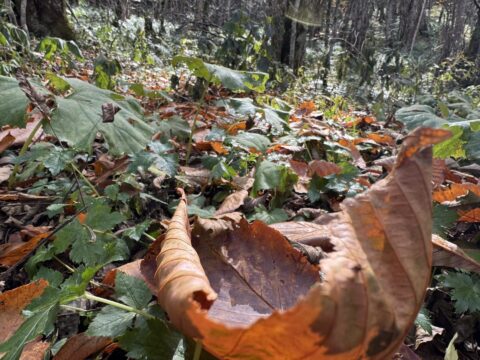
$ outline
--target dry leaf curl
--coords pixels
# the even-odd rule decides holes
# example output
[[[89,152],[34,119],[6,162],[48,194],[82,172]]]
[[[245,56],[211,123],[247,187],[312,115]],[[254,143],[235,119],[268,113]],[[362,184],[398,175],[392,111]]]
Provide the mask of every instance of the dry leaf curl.
[[[221,234],[214,238],[200,235],[195,251],[191,244],[185,198],[181,200],[157,258],[156,284],[160,303],[167,312],[173,324],[187,335],[200,339],[207,350],[222,359],[387,359],[395,354],[412,324],[422,303],[430,279],[432,262],[432,195],[432,145],[449,137],[449,132],[442,130],[418,129],[406,137],[394,168],[389,176],[358,196],[343,202],[341,212],[327,215],[322,220],[331,235],[334,251],[320,263],[323,281],[317,281],[315,268],[299,255],[277,231],[259,222],[249,225],[243,220],[235,229]]]

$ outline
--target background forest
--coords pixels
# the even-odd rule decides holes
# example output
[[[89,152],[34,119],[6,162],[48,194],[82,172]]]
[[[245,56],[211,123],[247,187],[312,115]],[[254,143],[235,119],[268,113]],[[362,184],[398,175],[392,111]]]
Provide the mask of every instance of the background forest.
[[[0,359],[13,359],[358,359],[480,359],[480,154],[480,0],[0,0]]]

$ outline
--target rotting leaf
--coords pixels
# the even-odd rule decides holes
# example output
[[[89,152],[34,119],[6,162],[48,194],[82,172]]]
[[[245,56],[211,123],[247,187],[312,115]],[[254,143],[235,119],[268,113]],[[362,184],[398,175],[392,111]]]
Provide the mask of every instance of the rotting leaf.
[[[278,232],[259,222],[249,225],[242,221],[239,228],[221,235],[215,239],[200,236],[196,250],[191,247],[185,197],[182,199],[163,242],[157,260],[156,286],[160,303],[169,315],[173,324],[186,334],[200,339],[207,350],[222,359],[243,358],[269,359],[276,358],[343,359],[365,358],[372,359],[385,359],[394,354],[414,321],[419,310],[430,279],[432,260],[431,231],[431,185],[432,145],[448,138],[449,132],[443,130],[419,129],[406,137],[392,173],[365,192],[342,203],[342,212],[324,216],[324,223],[329,227],[335,254],[319,262],[326,281],[318,283],[304,273],[302,277],[285,263],[297,254]],[[292,264],[298,266],[303,259],[302,269],[310,275],[308,264],[302,256]],[[252,251],[252,245],[260,239],[266,252]],[[291,253],[277,262],[272,251]],[[242,251],[234,248],[250,245],[247,257],[242,257]],[[289,278],[281,276],[287,267]],[[243,290],[247,284],[248,296]],[[286,290],[285,297],[279,295]]]

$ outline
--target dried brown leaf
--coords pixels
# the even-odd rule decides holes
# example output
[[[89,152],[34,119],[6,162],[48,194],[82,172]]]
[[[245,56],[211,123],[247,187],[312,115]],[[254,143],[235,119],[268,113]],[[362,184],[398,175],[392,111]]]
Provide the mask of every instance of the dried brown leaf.
[[[104,337],[94,337],[88,336],[84,333],[79,333],[68,339],[68,340],[54,357],[53,360],[83,360],[91,357],[105,348],[112,343],[111,339]]]
[[[239,190],[227,196],[222,203],[219,208],[215,213],[215,215],[220,215],[233,212],[239,208],[244,204],[245,200],[248,196],[248,191],[246,190]]]
[[[186,334],[200,339],[208,351],[221,358],[228,359],[240,357],[262,359],[282,358],[331,359],[385,359],[394,355],[415,318],[423,300],[429,281],[432,262],[431,227],[431,196],[432,156],[431,145],[448,137],[449,133],[443,130],[419,129],[406,138],[394,169],[390,175],[356,198],[346,200],[342,205],[342,212],[326,216],[323,220],[329,228],[335,253],[319,263],[326,280],[322,283],[315,283],[310,265],[272,228],[257,222],[250,226],[243,220],[237,229],[225,233],[214,239],[205,235],[200,237],[195,252],[190,242],[185,200],[182,199],[168,231],[157,260],[156,284],[160,303],[168,313],[173,324]]]
[[[434,245],[433,252],[433,265],[446,267],[457,268],[475,272],[480,273],[480,264],[470,257],[459,247],[455,244],[445,240],[437,235],[432,235],[432,241]]]

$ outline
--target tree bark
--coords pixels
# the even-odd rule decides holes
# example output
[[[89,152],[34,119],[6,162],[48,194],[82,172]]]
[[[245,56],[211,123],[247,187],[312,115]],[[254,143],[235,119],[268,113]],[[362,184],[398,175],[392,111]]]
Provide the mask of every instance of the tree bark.
[[[468,47],[466,51],[466,56],[472,59],[476,58],[480,52],[480,3],[476,0],[474,0],[475,5],[477,8],[477,21],[470,40]]]
[[[15,13],[13,9],[12,1],[10,0],[5,0],[4,4],[10,22],[16,26],[18,25]]]
[[[20,24],[23,29],[28,33],[27,16],[26,17],[27,5],[27,0],[21,0],[20,11]]]
[[[68,40],[75,40],[75,35],[66,15],[66,0],[31,0],[27,2],[25,1],[26,10],[25,14],[29,14],[26,17],[26,25],[31,32],[40,37],[49,36],[59,37]],[[21,10],[21,6],[24,0],[16,0],[16,8]]]

